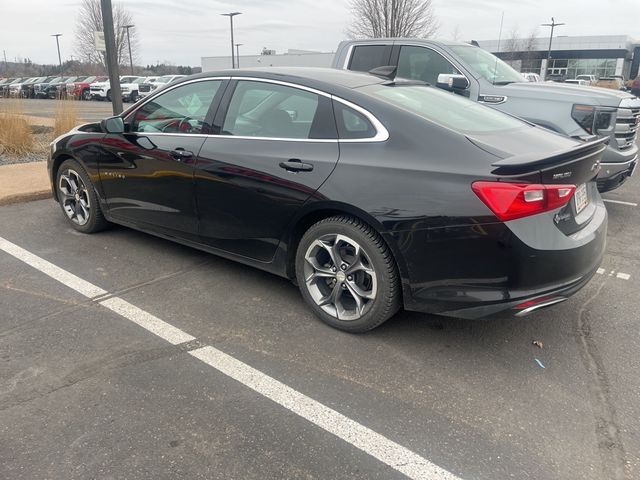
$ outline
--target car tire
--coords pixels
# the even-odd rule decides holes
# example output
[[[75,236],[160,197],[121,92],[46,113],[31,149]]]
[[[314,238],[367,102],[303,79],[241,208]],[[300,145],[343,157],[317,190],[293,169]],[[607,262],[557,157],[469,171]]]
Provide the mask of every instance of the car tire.
[[[56,190],[58,201],[67,220],[73,228],[82,233],[93,233],[104,229],[110,224],[104,217],[95,188],[84,169],[77,161],[69,159],[63,162],[58,169],[56,177]]]
[[[395,314],[401,306],[401,290],[399,274],[392,253],[381,236],[371,226],[352,216],[340,215],[322,220],[311,226],[302,237],[296,251],[296,279],[304,299],[318,317],[332,327],[352,333],[362,333],[377,327]]]
[[[106,96],[106,101],[111,102],[111,97],[110,90],[108,90]]]
[[[86,101],[87,101],[91,100],[91,94],[89,89],[85,89],[84,91],[83,89],[81,96],[81,100]]]

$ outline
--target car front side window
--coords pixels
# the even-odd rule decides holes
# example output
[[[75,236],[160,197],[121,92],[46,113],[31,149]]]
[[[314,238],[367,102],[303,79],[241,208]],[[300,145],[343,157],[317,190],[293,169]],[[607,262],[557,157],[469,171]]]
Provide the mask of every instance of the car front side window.
[[[237,85],[229,105],[221,134],[234,136],[293,139],[335,138],[335,125],[332,132],[330,124],[334,125],[329,100],[314,93],[301,89],[277,84],[258,81],[240,80]]]
[[[438,74],[461,74],[451,63],[438,53],[428,48],[413,46],[403,46],[400,51],[397,70],[397,77],[423,81],[433,85],[437,84]]]
[[[177,133],[198,134],[202,133],[206,117],[213,100],[222,82],[221,80],[209,80],[186,84],[170,90],[154,98],[140,107],[134,114],[130,129],[131,132],[157,133]]]

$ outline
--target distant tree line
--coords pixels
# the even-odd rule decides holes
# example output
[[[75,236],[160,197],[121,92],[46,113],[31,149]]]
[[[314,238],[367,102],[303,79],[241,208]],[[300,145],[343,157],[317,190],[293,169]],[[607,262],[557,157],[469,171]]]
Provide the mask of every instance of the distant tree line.
[[[29,59],[19,59],[19,61],[9,62],[0,61],[0,78],[49,76],[106,75],[106,70],[104,66],[100,64],[82,62],[77,60],[70,60],[63,62],[62,68],[56,64],[40,64],[34,63]],[[139,66],[134,65],[134,74],[141,76],[184,75],[189,75],[202,72],[201,67],[196,67],[177,65],[173,65],[168,62],[153,65]],[[120,75],[128,75],[130,71],[129,65],[122,65],[120,68]]]

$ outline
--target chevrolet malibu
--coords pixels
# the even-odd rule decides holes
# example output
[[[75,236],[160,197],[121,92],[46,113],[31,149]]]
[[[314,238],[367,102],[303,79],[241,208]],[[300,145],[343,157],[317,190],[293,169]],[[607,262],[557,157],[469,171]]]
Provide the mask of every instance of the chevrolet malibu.
[[[561,136],[490,108],[418,82],[332,69],[274,68],[207,73],[186,78],[148,97],[121,115],[75,129],[52,143],[48,166],[53,193],[71,227],[88,234],[117,223],[266,270],[296,282],[307,305],[327,324],[351,332],[368,331],[394,315],[400,308],[468,319],[497,315],[522,316],[565,300],[588,282],[599,266],[605,246],[607,214],[595,182],[605,144],[600,140],[584,142]]]

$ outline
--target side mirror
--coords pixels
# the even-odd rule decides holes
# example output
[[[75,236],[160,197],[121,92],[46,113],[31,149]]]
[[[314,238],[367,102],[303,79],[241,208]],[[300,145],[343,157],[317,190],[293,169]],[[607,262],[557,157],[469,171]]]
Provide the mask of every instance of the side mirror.
[[[100,124],[103,132],[113,134],[120,134],[124,133],[125,129],[124,122],[122,118],[118,116],[115,116],[102,120]]]
[[[467,78],[463,75],[453,74],[439,74],[437,80],[436,87],[449,91],[459,91],[466,90],[469,86],[469,82]]]

